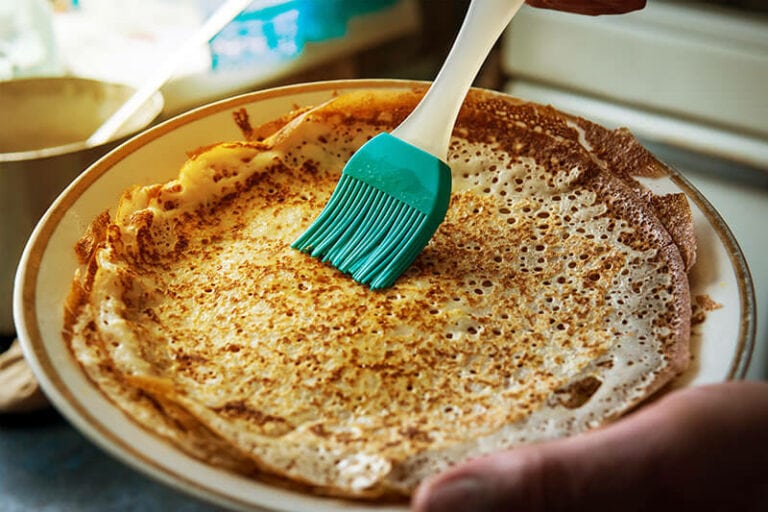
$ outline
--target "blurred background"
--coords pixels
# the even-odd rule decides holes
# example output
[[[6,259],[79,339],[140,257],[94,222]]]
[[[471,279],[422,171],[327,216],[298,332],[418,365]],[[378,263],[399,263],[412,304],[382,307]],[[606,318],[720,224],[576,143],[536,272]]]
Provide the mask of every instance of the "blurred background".
[[[477,79],[475,84],[554,106],[612,127],[628,126],[657,156],[683,173],[721,213],[744,252],[754,281],[757,304],[756,344],[747,378],[768,379],[768,237],[764,232],[768,217],[768,3],[764,0],[650,0],[644,10],[626,15],[594,18],[523,7],[497,45]],[[445,57],[466,11],[468,0],[257,0],[213,39],[191,52],[162,89],[162,106],[148,124],[157,123],[195,107],[228,96],[279,85],[317,80],[356,78],[399,78],[432,80]],[[42,77],[79,77],[136,88],[182,44],[222,2],[213,0],[0,0],[0,85]],[[209,506],[153,483],[100,452],[47,407],[30,412],[0,415],[0,510],[169,510],[212,510]],[[42,211],[31,211],[23,230],[16,225],[18,213],[2,213],[3,234],[21,230],[25,237]],[[0,195],[14,187],[6,154],[19,150],[0,147]],[[14,338],[13,327],[0,321],[0,350],[8,349]],[[0,124],[12,128],[16,121],[3,106]],[[88,154],[75,174],[100,155]],[[65,185],[57,184],[46,203]]]

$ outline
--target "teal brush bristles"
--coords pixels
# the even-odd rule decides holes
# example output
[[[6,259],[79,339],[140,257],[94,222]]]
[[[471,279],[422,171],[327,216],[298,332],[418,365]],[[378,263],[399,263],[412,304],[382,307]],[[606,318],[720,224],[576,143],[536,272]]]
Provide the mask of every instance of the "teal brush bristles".
[[[390,134],[382,133],[370,140],[353,155],[344,168],[341,178],[329,201],[315,221],[291,246],[297,249],[330,264],[360,283],[376,289],[390,287],[410,265],[427,244],[444,218],[449,205],[451,186],[451,174],[448,165],[434,156]]]

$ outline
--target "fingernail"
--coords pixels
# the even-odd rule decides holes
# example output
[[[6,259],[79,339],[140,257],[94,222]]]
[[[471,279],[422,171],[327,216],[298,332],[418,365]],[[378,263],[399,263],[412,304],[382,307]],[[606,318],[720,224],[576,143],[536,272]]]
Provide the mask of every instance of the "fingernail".
[[[427,499],[427,505],[426,510],[429,512],[441,512],[453,510],[465,512],[486,512],[490,503],[487,486],[480,479],[473,477],[464,477],[452,481],[446,482],[432,490]]]

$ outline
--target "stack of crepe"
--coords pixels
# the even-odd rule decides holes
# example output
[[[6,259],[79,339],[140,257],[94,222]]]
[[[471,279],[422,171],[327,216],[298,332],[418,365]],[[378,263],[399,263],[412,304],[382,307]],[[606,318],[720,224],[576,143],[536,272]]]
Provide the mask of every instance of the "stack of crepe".
[[[418,102],[422,89],[353,91],[314,108],[303,108],[259,127],[249,126],[246,112],[235,113],[248,138],[195,150],[174,181],[127,190],[114,210],[96,217],[76,247],[82,265],[75,275],[65,311],[65,334],[75,357],[94,384],[133,420],[190,454],[218,466],[314,493],[370,499],[406,496],[426,477],[456,463],[489,452],[578,433],[616,419],[661,388],[685,368],[689,358],[690,299],[687,272],[696,257],[691,214],[684,195],[653,196],[636,178],[663,174],[666,170],[625,130],[609,130],[547,107],[476,89],[469,94],[455,128],[448,159],[453,175],[453,193],[447,217],[421,255],[392,288],[373,292],[331,267],[289,247],[327,203],[348,157],[373,134],[394,128]]]

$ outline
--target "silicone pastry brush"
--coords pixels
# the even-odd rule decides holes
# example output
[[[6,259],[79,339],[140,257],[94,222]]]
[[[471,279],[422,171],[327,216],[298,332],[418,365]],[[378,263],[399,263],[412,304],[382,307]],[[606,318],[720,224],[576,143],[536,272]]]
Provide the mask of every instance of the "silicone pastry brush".
[[[379,133],[357,150],[345,165],[340,180],[324,209],[305,232],[293,243],[293,247],[325,262],[350,275],[353,279],[374,289],[390,287],[411,264],[427,244],[445,217],[449,205],[451,188],[451,173],[446,161],[451,134],[464,98],[493,45],[522,4],[524,0],[472,0],[459,33],[438,75],[422,99],[410,115],[390,133]]]

